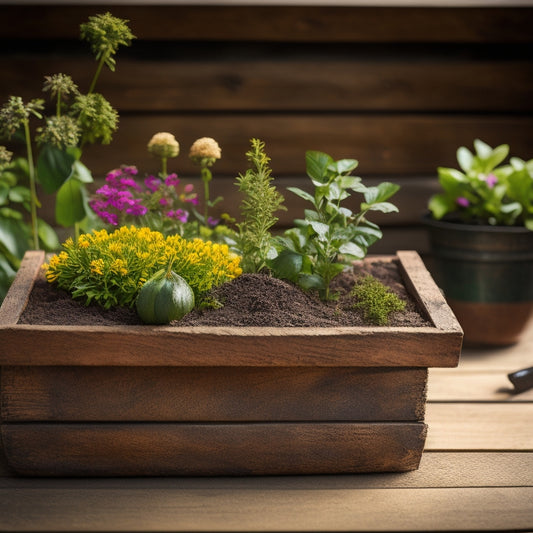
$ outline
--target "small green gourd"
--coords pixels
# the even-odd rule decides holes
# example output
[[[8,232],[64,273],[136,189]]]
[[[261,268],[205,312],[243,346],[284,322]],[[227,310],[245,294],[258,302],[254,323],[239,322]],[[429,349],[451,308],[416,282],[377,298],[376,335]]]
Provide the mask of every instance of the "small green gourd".
[[[165,270],[160,270],[153,275],[142,287],[139,292],[136,303],[137,313],[143,322],[149,324],[167,324],[174,320],[179,320],[194,308],[195,302],[194,292],[186,281],[179,275],[172,271],[170,267]]]

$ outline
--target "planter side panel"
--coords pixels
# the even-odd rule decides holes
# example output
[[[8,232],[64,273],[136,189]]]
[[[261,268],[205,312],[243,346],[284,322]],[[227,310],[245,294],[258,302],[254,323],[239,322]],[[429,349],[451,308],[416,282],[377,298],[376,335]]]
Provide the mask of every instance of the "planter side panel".
[[[370,421],[374,420],[419,421],[424,419],[427,368],[345,368],[300,367],[286,368],[234,367],[27,367],[3,367],[2,378],[2,421],[160,421],[277,421],[326,420]]]
[[[10,468],[18,474],[34,476],[221,475],[323,474],[404,471],[418,469],[426,434],[426,425],[421,423],[287,423],[250,424],[7,424],[1,428]]]

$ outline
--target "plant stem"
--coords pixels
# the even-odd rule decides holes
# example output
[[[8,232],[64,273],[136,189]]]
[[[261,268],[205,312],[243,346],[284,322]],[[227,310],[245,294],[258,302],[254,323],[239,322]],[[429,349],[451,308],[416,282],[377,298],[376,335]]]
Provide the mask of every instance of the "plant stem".
[[[38,251],[39,247],[38,224],[37,219],[37,199],[35,177],[35,173],[29,127],[29,122],[27,119],[23,121],[24,126],[29,172],[31,199],[31,215],[32,231],[33,249]]]
[[[100,59],[98,66],[90,86],[89,89],[88,94],[92,94],[93,92],[105,61],[106,57],[105,53]]]
[[[167,177],[167,159],[166,157],[162,157],[161,159],[162,163],[162,177],[165,178]]]
[[[207,228],[208,224],[208,219],[209,197],[209,182],[211,178],[211,173],[207,167],[203,166],[201,172],[201,176],[204,183],[204,224]]]

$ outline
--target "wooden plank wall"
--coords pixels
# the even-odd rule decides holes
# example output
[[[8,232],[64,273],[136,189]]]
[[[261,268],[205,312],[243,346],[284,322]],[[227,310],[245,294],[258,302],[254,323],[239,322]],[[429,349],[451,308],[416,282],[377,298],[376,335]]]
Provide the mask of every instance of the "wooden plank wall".
[[[82,90],[86,90],[96,67],[86,44],[79,41],[79,25],[89,16],[106,10],[129,20],[137,39],[130,48],[119,50],[116,73],[103,72],[98,88],[120,112],[120,127],[111,145],[86,148],[83,160],[99,178],[121,163],[136,164],[144,173],[158,170],[144,147],[157,130],[175,133],[183,152],[170,165],[183,179],[196,178],[196,170],[187,159],[188,149],[196,138],[207,135],[218,139],[224,156],[214,167],[214,193],[225,196],[225,209],[237,215],[238,193],[234,185],[235,176],[246,169],[245,153],[253,136],[265,140],[278,187],[284,192],[289,212],[281,217],[279,228],[287,227],[305,208],[301,201],[284,188],[289,185],[306,185],[304,155],[306,149],[323,150],[336,158],[355,157],[360,161],[358,173],[370,184],[387,179],[403,186],[395,198],[401,213],[372,218],[383,226],[386,237],[371,251],[388,253],[400,249],[427,250],[426,234],[419,220],[436,185],[436,166],[455,164],[455,149],[480,137],[490,144],[509,143],[515,156],[533,158],[531,135],[533,128],[533,7],[483,8],[272,6],[168,6],[150,5],[132,6],[0,6],[0,103],[12,93],[26,98],[41,97],[42,76],[58,72],[71,74]]]

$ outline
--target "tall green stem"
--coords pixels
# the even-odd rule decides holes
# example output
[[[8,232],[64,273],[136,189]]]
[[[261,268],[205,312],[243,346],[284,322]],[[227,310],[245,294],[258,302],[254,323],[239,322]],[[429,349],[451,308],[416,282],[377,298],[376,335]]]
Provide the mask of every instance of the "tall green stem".
[[[167,171],[167,159],[166,157],[162,157],[161,159],[162,163],[162,177],[165,178],[168,176]]]
[[[201,172],[201,176],[204,184],[204,224],[207,228],[208,224],[208,218],[209,200],[210,202],[209,195],[209,183],[212,177],[210,170],[206,166],[202,166]]]
[[[92,94],[96,85],[96,83],[98,79],[107,56],[104,53],[100,59],[98,66],[90,86],[89,89],[88,94]]]
[[[38,225],[37,216],[37,204],[38,202],[36,190],[36,185],[34,164],[31,143],[29,127],[29,122],[27,119],[23,121],[24,128],[29,170],[30,187],[31,197],[31,219],[32,231],[33,249],[38,251],[39,247]]]

